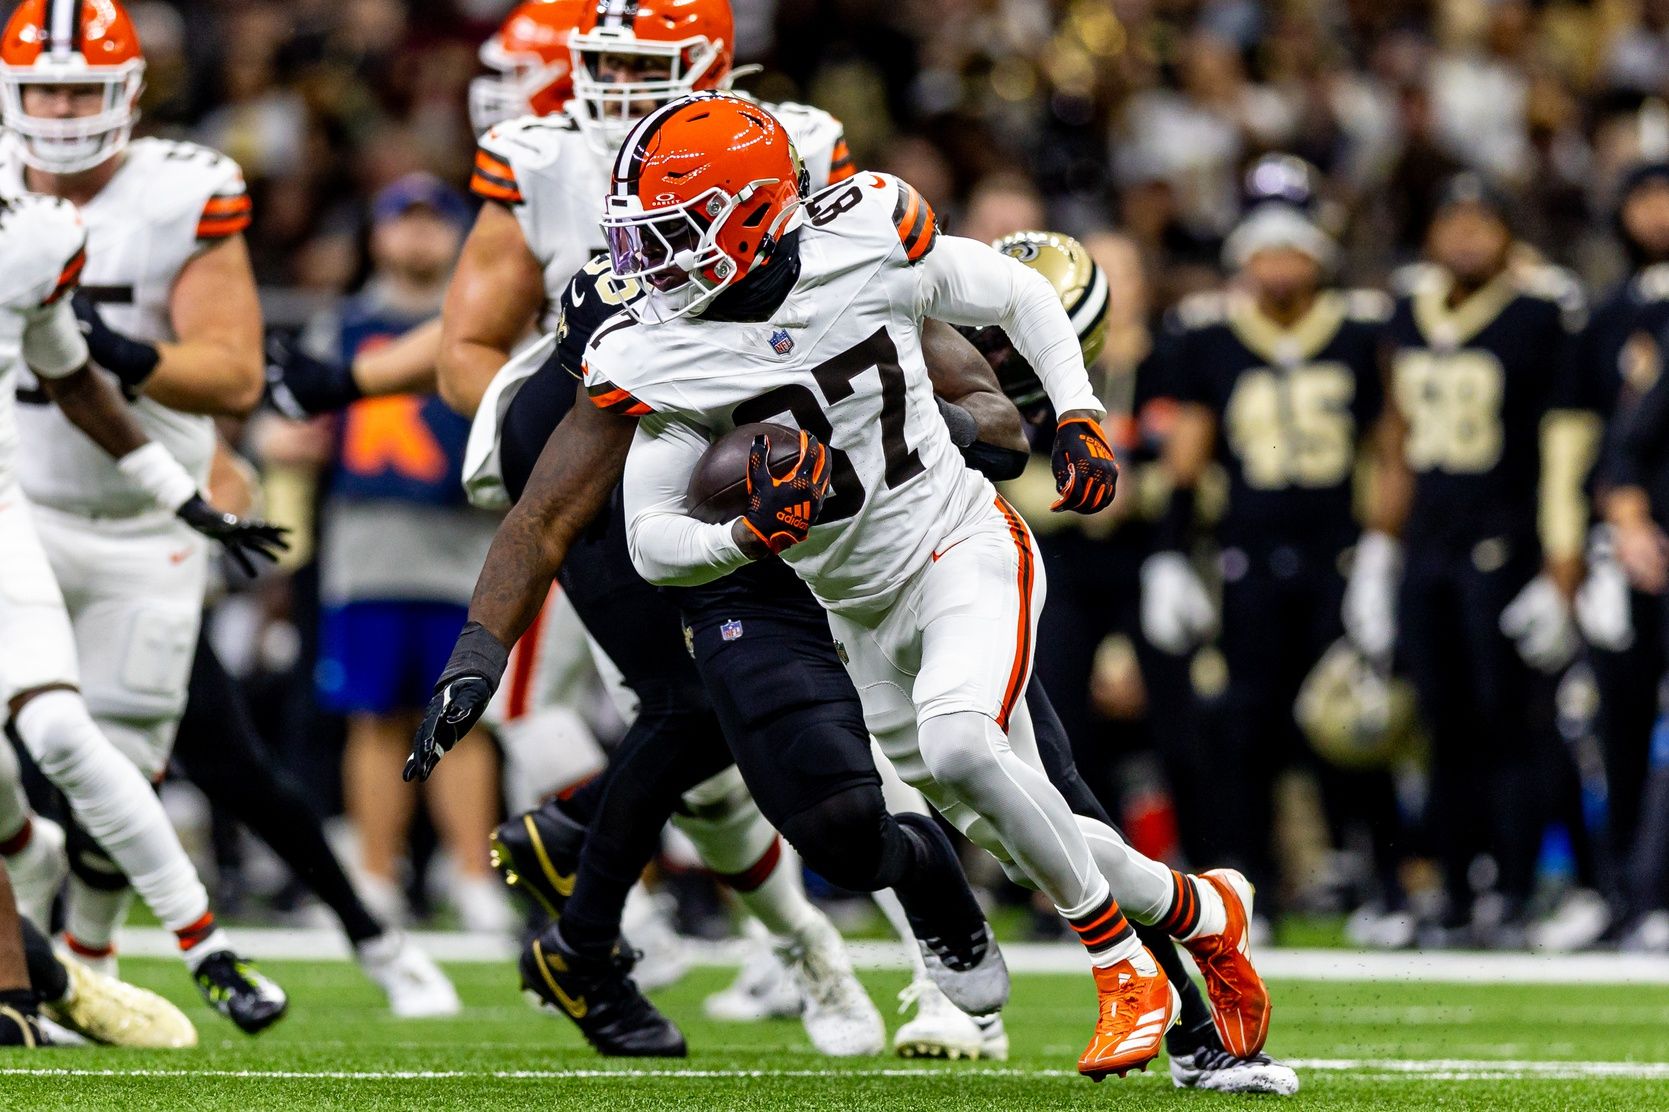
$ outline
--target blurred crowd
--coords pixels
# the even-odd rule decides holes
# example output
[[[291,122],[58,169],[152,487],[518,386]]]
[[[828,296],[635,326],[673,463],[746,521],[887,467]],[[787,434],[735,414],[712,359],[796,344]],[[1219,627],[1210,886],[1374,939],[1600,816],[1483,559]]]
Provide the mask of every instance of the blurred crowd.
[[[989,224],[1036,216],[1077,233],[1118,226],[1136,243],[1161,303],[1207,278],[1236,213],[1238,173],[1260,151],[1289,150],[1321,168],[1348,244],[1346,277],[1371,280],[1414,253],[1437,181],[1460,165],[1484,170],[1518,197],[1531,239],[1593,282],[1618,274],[1606,220],[1619,173],[1638,150],[1632,112],[1669,83],[1668,10],[1655,0],[1552,4],[1512,0],[1291,0],[1087,0],[1035,2],[788,3],[738,2],[738,62],[763,67],[741,83],[766,100],[807,100],[840,117],[858,164],[898,171],[936,202],[956,230],[982,237]],[[251,238],[261,279],[273,287],[335,294],[363,277],[363,200],[402,173],[421,168],[463,185],[473,144],[464,95],[480,45],[509,6],[502,1],[150,0],[131,6],[149,60],[143,130],[182,133],[230,154],[243,165],[262,215]]]
[[[806,100],[840,117],[857,165],[900,174],[934,202],[946,230],[986,241],[1023,228],[1058,228],[1085,241],[1112,285],[1108,344],[1099,369],[1108,405],[1128,412],[1164,315],[1187,295],[1222,285],[1224,241],[1241,216],[1243,174],[1262,153],[1291,151],[1319,169],[1317,218],[1340,247],[1337,275],[1347,285],[1385,286],[1394,270],[1418,258],[1443,185],[1457,170],[1477,170],[1505,197],[1516,233],[1549,261],[1571,268],[1597,296],[1635,266],[1614,225],[1618,191],[1629,166],[1669,153],[1669,4],[1658,0],[1266,0],[826,0],[737,0],[737,61],[761,67],[738,83],[766,100]],[[257,214],[248,236],[270,329],[299,332],[326,355],[367,314],[417,323],[438,308],[448,258],[468,223],[443,186],[404,207],[399,191],[420,170],[462,190],[475,144],[465,104],[480,45],[510,6],[503,0],[142,0],[129,6],[149,60],[140,132],[190,138],[230,154],[243,166]],[[264,412],[238,434],[288,518],[318,525],[283,570],[223,603],[212,628],[229,664],[249,681],[265,732],[331,811],[345,792],[365,831],[403,828],[413,815],[387,816],[391,792],[355,792],[354,737],[408,737],[421,692],[373,709],[345,704],[330,642],[331,614],[410,569],[369,567],[362,554],[387,549],[387,521],[360,518],[341,484],[345,446],[355,442],[330,421],[296,425]],[[1140,566],[1153,544],[1133,492],[1116,513],[1050,542],[1051,605],[1091,619],[1052,631],[1073,650],[1039,659],[1087,775],[1146,852],[1177,857],[1213,843],[1212,819],[1185,781],[1213,767],[1187,711],[1213,689],[1209,651],[1156,676],[1138,615]],[[1387,854],[1371,832],[1337,821],[1316,788],[1315,759],[1285,760],[1267,816],[1275,860],[1269,909],[1357,914],[1363,940],[1385,939],[1382,920],[1442,890],[1417,832]],[[1539,854],[1538,914],[1585,941],[1614,918],[1568,893],[1620,883],[1597,855],[1583,749],[1558,745],[1540,767],[1559,784]],[[492,759],[454,762],[447,780],[464,799],[436,800],[413,826],[412,862],[451,845],[458,911],[471,926],[498,922],[485,862],[473,852],[498,816]],[[422,867],[402,872],[407,846],[370,838],[357,853],[381,910],[427,914]],[[1383,758],[1403,817],[1418,816],[1426,783],[1412,748]],[[453,609],[468,601],[470,555],[460,551],[453,572],[412,589]],[[236,898],[246,859],[231,827],[217,827],[224,901]],[[388,233],[410,206],[441,216],[426,233]],[[606,699],[592,691],[583,711],[603,737],[617,727]],[[480,552],[491,527],[459,510],[459,532]],[[993,868],[982,879],[999,897],[1024,904]]]

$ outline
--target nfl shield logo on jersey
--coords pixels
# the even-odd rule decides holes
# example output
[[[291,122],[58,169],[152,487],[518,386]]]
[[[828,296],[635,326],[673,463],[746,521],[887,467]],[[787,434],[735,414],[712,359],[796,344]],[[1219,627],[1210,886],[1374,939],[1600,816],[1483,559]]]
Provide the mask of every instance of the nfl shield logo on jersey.
[[[720,628],[721,636],[724,641],[736,641],[743,635],[743,627],[741,621],[732,619],[724,621]]]
[[[780,356],[786,356],[791,352],[794,346],[794,341],[786,329],[778,329],[771,334],[770,343],[773,350]]]

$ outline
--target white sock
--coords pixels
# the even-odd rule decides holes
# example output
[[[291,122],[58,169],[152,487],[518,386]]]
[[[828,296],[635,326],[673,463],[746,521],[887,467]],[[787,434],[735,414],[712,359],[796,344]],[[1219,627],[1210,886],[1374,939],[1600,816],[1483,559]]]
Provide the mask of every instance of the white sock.
[[[749,891],[735,890],[736,897],[746,910],[761,922],[772,935],[779,937],[796,937],[823,918],[805,894],[801,862],[797,854],[785,840],[779,838],[776,843],[780,848],[779,856],[762,882]]]
[[[116,931],[125,920],[134,892],[125,884],[114,890],[92,887],[72,872],[66,884],[65,917],[65,932],[83,946],[95,950],[112,948]]]
[[[195,972],[204,960],[216,953],[231,950],[232,945],[228,936],[221,928],[216,927],[192,947],[181,952],[182,959],[191,971]]]
[[[32,698],[13,718],[16,730],[45,776],[64,793],[77,820],[105,853],[124,871],[132,886],[166,928],[178,931],[198,921],[208,910],[208,896],[168,820],[159,799],[136,767],[99,732],[78,693],[57,689]]]
[[[1221,894],[1214,884],[1203,878],[1191,875],[1187,877],[1199,898],[1199,920],[1194,930],[1182,937],[1184,941],[1219,934],[1226,930],[1226,908]]]

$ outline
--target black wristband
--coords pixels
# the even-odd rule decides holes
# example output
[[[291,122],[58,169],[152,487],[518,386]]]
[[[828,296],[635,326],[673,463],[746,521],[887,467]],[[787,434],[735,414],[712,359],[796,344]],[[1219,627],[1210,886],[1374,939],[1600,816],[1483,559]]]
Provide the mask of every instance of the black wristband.
[[[992,481],[1005,481],[1015,479],[1023,473],[1029,458],[1029,452],[996,446],[980,441],[976,441],[961,450],[966,464]]]
[[[1197,509],[1197,491],[1193,486],[1179,487],[1173,488],[1167,505],[1157,524],[1156,547],[1159,551],[1186,551],[1191,547],[1194,535]]]
[[[483,676],[497,689],[508,663],[509,649],[500,642],[478,622],[470,621],[465,624],[458,637],[450,657],[434,688],[437,693],[453,680],[465,675]]]

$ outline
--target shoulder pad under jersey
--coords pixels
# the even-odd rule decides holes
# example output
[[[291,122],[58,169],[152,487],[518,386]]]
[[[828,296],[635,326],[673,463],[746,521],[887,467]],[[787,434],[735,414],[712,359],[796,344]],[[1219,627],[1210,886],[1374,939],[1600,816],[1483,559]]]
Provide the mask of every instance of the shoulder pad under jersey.
[[[182,227],[189,223],[191,236],[198,241],[213,242],[244,232],[252,220],[252,204],[240,166],[231,157],[199,144],[182,141],[147,138],[133,141],[126,155],[139,174],[147,218],[162,225],[178,220]]]
[[[913,186],[892,175],[866,172],[812,194],[806,203],[807,220],[814,229],[830,228],[838,234],[850,228],[859,236],[876,235],[878,246],[895,242],[902,246],[905,261],[910,264],[920,262],[931,250],[938,236],[937,220],[931,205]]]

